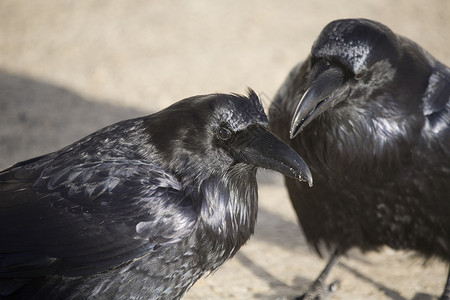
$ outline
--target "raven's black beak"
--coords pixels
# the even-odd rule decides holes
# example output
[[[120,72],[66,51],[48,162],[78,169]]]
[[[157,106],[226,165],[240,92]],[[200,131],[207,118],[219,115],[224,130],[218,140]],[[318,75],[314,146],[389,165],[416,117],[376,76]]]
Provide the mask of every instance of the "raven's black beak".
[[[242,143],[237,150],[241,161],[253,165],[260,167],[277,171],[287,176],[304,181],[308,182],[309,186],[312,186],[313,182],[311,171],[299,154],[277,137],[262,126],[258,125],[254,125],[240,133],[246,136],[238,139],[242,139]]]
[[[319,61],[313,68],[311,76],[313,80],[309,87],[303,95],[296,108],[291,122],[290,133],[290,138],[293,138],[304,129],[304,127],[323,112],[337,103],[336,98],[332,93],[342,86],[344,82],[344,70],[340,67]]]

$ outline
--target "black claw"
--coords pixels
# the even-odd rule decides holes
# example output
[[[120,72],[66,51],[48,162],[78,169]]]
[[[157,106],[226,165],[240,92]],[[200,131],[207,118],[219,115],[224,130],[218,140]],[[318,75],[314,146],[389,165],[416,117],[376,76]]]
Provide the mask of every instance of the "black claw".
[[[307,292],[299,297],[295,298],[295,300],[326,300],[331,298],[338,289],[340,284],[340,280],[336,280],[326,287],[324,283],[325,282],[316,280],[313,283]]]
[[[339,288],[340,284],[340,281],[339,280],[335,280],[335,281],[331,283],[328,287],[328,291],[331,293],[332,293],[336,292]]]
[[[301,296],[296,298],[295,300],[325,300],[331,298],[334,293],[336,292],[339,287],[340,281],[336,280],[326,287],[325,281],[328,274],[333,266],[338,262],[340,255],[340,250],[336,249],[326,266],[317,279],[313,282],[311,286],[306,293]]]

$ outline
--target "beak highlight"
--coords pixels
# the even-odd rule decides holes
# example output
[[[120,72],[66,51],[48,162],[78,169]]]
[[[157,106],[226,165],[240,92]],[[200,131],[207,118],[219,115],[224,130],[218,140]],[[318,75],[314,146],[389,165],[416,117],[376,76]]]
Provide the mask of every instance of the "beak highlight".
[[[280,139],[263,127],[258,125],[247,128],[245,132],[247,136],[247,142],[244,143],[239,153],[242,160],[247,163],[260,167],[277,171],[285,175],[308,183],[311,188],[313,181],[311,171],[303,159],[290,147]]]
[[[314,78],[312,83],[303,95],[297,106],[292,119],[290,129],[290,138],[292,139],[302,131],[309,123],[323,112],[334,105],[336,101],[332,94],[337,89],[343,85],[344,81],[344,72],[342,68],[335,66],[326,64],[322,62],[318,62],[313,71],[312,78]]]

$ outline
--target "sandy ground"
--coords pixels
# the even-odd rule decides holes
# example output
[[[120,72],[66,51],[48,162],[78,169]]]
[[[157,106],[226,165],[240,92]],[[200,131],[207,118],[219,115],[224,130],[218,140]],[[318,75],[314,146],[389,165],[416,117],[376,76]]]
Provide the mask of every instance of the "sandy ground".
[[[215,92],[244,92],[250,86],[261,95],[267,108],[272,97],[293,65],[305,58],[316,36],[327,23],[335,19],[347,17],[364,17],[379,20],[397,32],[414,40],[446,64],[450,64],[450,0],[308,1],[238,1],[178,0],[162,1],[8,0],[0,0],[0,170],[17,161],[55,150],[97,129],[120,120],[155,112],[184,97]],[[260,209],[256,234],[238,254],[215,273],[199,281],[186,295],[184,299],[274,299],[298,294],[306,288],[326,263],[310,251],[303,238],[279,174],[263,171],[260,178]],[[431,261],[424,267],[421,260],[411,258],[411,254],[386,249],[378,253],[362,254],[356,251],[351,253],[332,271],[329,281],[339,278],[342,284],[334,299],[435,299],[442,291],[446,275],[446,265]]]

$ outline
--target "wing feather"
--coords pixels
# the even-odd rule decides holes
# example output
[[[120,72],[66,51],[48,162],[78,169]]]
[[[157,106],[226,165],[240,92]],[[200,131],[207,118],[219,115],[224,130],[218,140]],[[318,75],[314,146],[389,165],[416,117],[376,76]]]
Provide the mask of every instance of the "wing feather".
[[[101,161],[85,161],[75,158],[59,157],[53,154],[25,163],[20,163],[0,173],[0,277],[6,278],[11,277],[38,276],[49,274],[82,275],[102,271],[149,253],[157,246],[174,243],[187,236],[193,229],[197,219],[197,209],[188,196],[184,194],[180,182],[173,176],[158,166],[138,160],[112,159]]]

